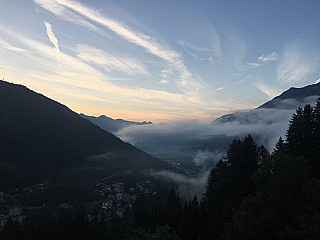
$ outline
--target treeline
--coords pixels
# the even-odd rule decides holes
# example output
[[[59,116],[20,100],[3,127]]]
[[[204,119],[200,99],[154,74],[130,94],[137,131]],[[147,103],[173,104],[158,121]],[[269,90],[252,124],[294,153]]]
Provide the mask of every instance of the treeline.
[[[147,240],[155,240],[160,239],[173,240],[177,240],[181,239],[172,227],[164,221],[158,222],[154,217],[152,209],[158,209],[154,206],[160,206],[164,199],[156,199],[152,196],[140,196],[134,209],[132,210],[127,209],[126,214],[121,218],[114,215],[111,219],[102,213],[97,215],[89,216],[83,211],[81,205],[78,209],[60,209],[54,212],[44,211],[36,215],[29,216],[23,223],[9,221],[0,232],[0,240],[7,240],[71,240],[75,239],[82,240],[102,240],[111,239],[132,240],[136,239]],[[161,189],[162,194],[171,196],[174,191],[170,193],[165,189]],[[152,221],[152,224],[147,224],[146,221]],[[173,200],[181,205],[180,201]]]
[[[115,239],[120,239],[127,228],[128,224],[128,218],[121,220],[117,218],[107,221],[105,217],[102,217],[90,219],[81,211],[74,211],[61,209],[61,210],[53,215],[48,213],[47,215],[43,214],[37,216],[36,219],[27,219],[27,221],[22,224],[15,222],[10,222],[6,224],[0,236],[0,240],[44,240],[42,239],[51,240],[72,240],[70,239],[87,240],[92,239],[96,240]]]
[[[270,157],[262,159],[259,167],[252,176],[252,179],[255,184],[255,191],[251,194],[242,199],[241,203],[233,212],[232,216],[220,232],[219,238],[226,239],[319,239],[320,233],[320,184],[319,180],[320,172],[320,134],[320,97],[314,107],[308,104],[302,108],[298,108],[290,121],[285,140],[280,138],[273,153]]]
[[[67,234],[70,229],[78,229],[74,233],[78,239],[173,239],[219,239],[223,240],[240,239],[246,240],[255,239],[282,239],[319,239],[320,231],[320,97],[314,107],[308,104],[302,108],[298,108],[291,118],[285,139],[280,138],[275,147],[274,151],[270,154],[264,146],[258,146],[250,134],[241,140],[237,139],[230,144],[225,157],[218,162],[210,172],[206,185],[206,190],[203,196],[195,196],[184,204],[173,189],[167,195],[167,200],[156,205],[150,204],[148,199],[141,197],[137,200],[131,217],[127,223],[113,222],[90,222],[83,215],[80,222],[74,215],[70,220],[71,226],[59,219],[56,223],[59,227],[52,225],[51,231],[57,228],[60,232]],[[3,239],[15,239],[12,234],[17,233],[27,236],[26,231],[33,232],[25,226],[18,226],[18,230],[12,231],[8,226],[4,230],[2,234]],[[71,239],[62,234],[55,238],[46,239]],[[87,233],[80,234],[83,231]]]
[[[239,207],[243,198],[251,194],[256,193],[256,187],[252,177],[261,165],[262,159],[270,156],[269,152],[262,146],[258,147],[250,135],[241,140],[234,140],[230,145],[225,158],[220,160],[211,171],[206,186],[206,191],[203,198],[199,199],[196,195],[183,205],[181,200],[172,188],[164,206],[158,206],[152,213],[146,214],[136,219],[138,225],[144,228],[152,229],[158,226],[162,226],[167,225],[174,229],[177,234],[183,239],[218,239],[223,232],[225,225],[231,221],[235,209]],[[142,213],[143,209],[136,211]],[[136,206],[140,206],[139,201]]]
[[[226,159],[219,162],[211,172],[208,180],[205,198],[207,203],[208,217],[208,239],[318,239],[320,235],[320,184],[319,180],[320,172],[319,164],[320,148],[320,98],[314,107],[308,104],[302,108],[298,108],[292,117],[284,141],[281,137],[271,155],[261,147],[257,148],[250,137],[246,137],[242,143],[236,140],[230,145]]]
[[[206,192],[201,200],[196,196],[183,206],[180,199],[172,189],[165,205],[156,209],[151,215],[142,217],[138,226],[151,229],[157,226],[167,225],[173,228],[182,239],[241,239],[245,240],[256,239],[319,239],[320,231],[320,97],[314,107],[308,104],[302,108],[298,108],[291,118],[285,139],[280,138],[273,152],[269,153],[265,146],[258,146],[250,135],[246,136],[243,140],[236,139],[230,144],[225,157],[218,162],[210,172],[206,186]]]

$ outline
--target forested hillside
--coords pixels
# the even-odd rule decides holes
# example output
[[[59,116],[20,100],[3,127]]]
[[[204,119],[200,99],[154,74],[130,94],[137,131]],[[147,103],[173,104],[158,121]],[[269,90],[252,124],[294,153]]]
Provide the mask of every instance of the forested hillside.
[[[110,133],[96,126],[61,104],[30,90],[23,86],[0,81],[0,191],[9,190],[28,185],[38,183],[44,180],[55,181],[61,183],[70,182],[78,184],[86,184],[119,171],[128,170],[132,171],[152,168],[157,169],[173,169],[170,165],[145,153],[129,144],[124,142]]]
[[[163,208],[158,207],[150,218],[140,225],[149,228],[167,224],[173,228],[182,239],[272,239],[318,239],[320,232],[320,184],[319,180],[320,174],[320,145],[319,141],[320,123],[320,98],[314,107],[308,104],[302,108],[298,108],[292,117],[284,140],[280,137],[273,152],[269,153],[265,146],[258,146],[250,135],[246,136],[243,140],[237,139],[230,144],[225,157],[219,161],[211,171],[206,186],[206,191],[203,198],[195,196],[183,206],[179,197],[172,192]]]
[[[320,151],[319,137],[320,125],[320,100],[319,98],[314,108],[308,104],[302,108],[298,108],[291,118],[285,139],[280,138],[273,152],[269,153],[264,146],[257,146],[253,138],[249,135],[242,140],[236,139],[230,144],[225,157],[219,161],[211,171],[206,186],[206,191],[203,198],[195,196],[183,206],[178,196],[173,191],[169,196],[167,202],[162,208],[158,207],[150,218],[140,225],[151,229],[158,225],[163,225],[167,224],[173,228],[182,239],[310,239],[318,239],[320,232],[320,183],[319,179],[320,173],[319,163]]]
[[[237,139],[230,144],[225,157],[220,160],[211,171],[206,186],[206,191],[203,197],[195,195],[192,199],[184,203],[173,189],[167,194],[167,200],[154,205],[151,198],[139,197],[136,202],[130,224],[126,225],[125,231],[119,232],[113,227],[122,225],[112,225],[100,221],[96,222],[91,222],[84,216],[79,219],[79,215],[68,216],[71,228],[64,228],[64,220],[58,219],[54,220],[52,227],[57,226],[67,234],[72,235],[72,231],[78,230],[75,236],[81,236],[85,239],[104,239],[104,235],[114,239],[244,239],[318,239],[320,232],[320,172],[319,163],[320,143],[319,139],[320,127],[320,98],[314,106],[306,105],[302,108],[298,108],[291,118],[285,139],[280,138],[273,152],[269,153],[264,146],[258,146],[250,135],[246,136],[243,140]],[[13,236],[40,236],[44,234],[42,229],[37,229],[31,234],[30,229],[16,225],[9,225],[3,232],[4,239],[14,239]],[[92,234],[86,234],[80,235],[78,234],[88,228]],[[64,236],[60,231],[56,236]],[[81,222],[83,228],[78,228]]]

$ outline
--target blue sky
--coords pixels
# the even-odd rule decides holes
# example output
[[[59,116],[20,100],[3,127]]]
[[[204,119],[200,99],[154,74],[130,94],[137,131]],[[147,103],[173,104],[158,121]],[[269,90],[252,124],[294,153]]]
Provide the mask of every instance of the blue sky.
[[[133,120],[150,120],[156,122],[190,119],[197,119],[209,122],[221,115],[233,111],[254,108],[292,86],[299,87],[317,82],[320,77],[320,2],[308,0],[304,1],[293,0],[283,1],[206,1],[176,0],[172,1],[122,0],[113,1],[29,0],[0,0],[1,13],[0,18],[0,76],[8,81],[25,85],[30,88],[65,104],[73,110],[91,115],[99,115],[104,114],[114,118],[123,118]]]

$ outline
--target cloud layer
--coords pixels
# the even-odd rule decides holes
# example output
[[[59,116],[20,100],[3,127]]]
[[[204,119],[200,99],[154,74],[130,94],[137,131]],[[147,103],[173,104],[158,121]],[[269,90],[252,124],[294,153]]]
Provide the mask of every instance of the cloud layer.
[[[270,109],[260,108],[245,112],[236,112],[229,116],[218,119],[209,125],[196,121],[190,121],[174,122],[163,124],[158,124],[143,126],[130,126],[119,131],[116,135],[125,141],[127,141],[153,154],[161,154],[159,149],[166,153],[175,152],[184,156],[187,152],[191,156],[196,153],[195,163],[200,163],[213,160],[210,157],[206,159],[208,155],[214,156],[218,155],[216,151],[224,151],[226,147],[230,142],[232,138],[244,136],[248,134],[252,134],[258,143],[263,145],[272,151],[276,143],[280,136],[284,137],[286,131],[291,117],[297,107],[302,106],[306,103],[314,104],[318,97],[310,97],[302,101],[298,101],[294,99],[288,99],[278,102],[279,108],[274,108]]]

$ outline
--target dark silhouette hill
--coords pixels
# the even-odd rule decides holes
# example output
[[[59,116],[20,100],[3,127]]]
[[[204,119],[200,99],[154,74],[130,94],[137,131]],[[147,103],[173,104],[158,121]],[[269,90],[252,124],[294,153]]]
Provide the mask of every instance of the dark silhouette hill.
[[[136,125],[144,125],[151,124],[153,123],[149,121],[139,122],[130,121],[122,119],[113,119],[107,116],[103,115],[97,117],[93,116],[89,116],[81,113],[82,114],[78,114],[83,118],[84,118],[88,120],[94,124],[109,132],[114,133],[115,133],[124,128],[129,126]]]
[[[224,115],[214,120],[211,124],[223,123],[234,122],[238,122],[242,124],[249,124],[266,119],[266,115],[264,114],[270,115],[270,110],[288,110],[294,111],[296,108],[301,107],[308,103],[314,104],[320,95],[320,83],[317,83],[300,88],[296,88],[292,87],[278,96],[256,108],[249,111],[242,112],[238,112]]]
[[[114,136],[110,133],[91,123],[63,105],[42,95],[32,91],[24,86],[12,84],[4,81],[0,81],[0,191],[39,182],[45,180],[64,182],[88,183],[119,171],[138,171],[146,169],[173,169],[169,164],[151,156]]]
[[[314,84],[306,86],[301,88],[297,88],[293,87],[284,92],[280,95],[265,103],[258,108],[283,108],[290,109],[294,108],[295,109],[296,107],[291,105],[289,99],[293,99],[297,101],[302,102],[307,98],[309,98],[313,96],[319,96],[320,94],[320,83],[316,83],[318,84]]]

